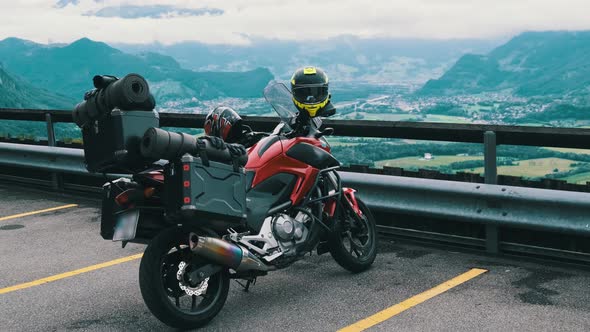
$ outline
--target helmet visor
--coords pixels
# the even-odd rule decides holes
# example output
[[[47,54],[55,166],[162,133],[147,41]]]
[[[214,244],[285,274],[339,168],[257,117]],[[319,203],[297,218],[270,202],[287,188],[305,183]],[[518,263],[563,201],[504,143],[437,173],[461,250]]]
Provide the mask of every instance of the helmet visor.
[[[328,88],[327,84],[322,84],[320,85],[311,85],[293,86],[292,93],[294,98],[301,103],[306,104],[315,104],[320,103],[324,101],[328,98]]]

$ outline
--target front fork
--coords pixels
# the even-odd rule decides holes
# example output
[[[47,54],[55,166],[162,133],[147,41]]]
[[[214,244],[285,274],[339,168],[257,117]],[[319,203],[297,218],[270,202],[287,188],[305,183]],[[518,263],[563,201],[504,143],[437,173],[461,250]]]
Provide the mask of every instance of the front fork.
[[[343,194],[346,199],[346,200],[357,216],[362,218],[363,214],[358,204],[355,193],[356,193],[356,190],[351,188],[343,188]]]
[[[335,217],[337,206],[338,208],[339,203],[343,204],[342,208],[346,209],[351,208],[354,213],[358,218],[362,218],[363,214],[358,204],[355,193],[356,193],[356,189],[345,187],[341,189],[341,194],[336,198],[327,201],[324,207],[324,213],[331,218]],[[326,178],[330,183],[332,188],[336,188],[333,190],[340,190],[341,186],[341,182],[339,176],[333,172],[329,172],[326,174]]]
[[[344,198],[341,203],[348,205],[342,207],[344,208],[348,207],[352,209],[357,216],[362,217],[363,214],[358,204],[355,193],[356,193],[356,190],[351,188],[346,187],[342,189],[342,195]],[[324,208],[324,212],[330,217],[334,217],[338,204],[337,199],[332,199],[325,204]]]

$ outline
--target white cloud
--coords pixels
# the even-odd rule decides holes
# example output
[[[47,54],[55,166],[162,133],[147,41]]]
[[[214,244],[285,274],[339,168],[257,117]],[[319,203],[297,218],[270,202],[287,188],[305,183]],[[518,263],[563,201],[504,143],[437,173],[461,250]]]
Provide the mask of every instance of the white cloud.
[[[12,36],[43,42],[68,42],[83,37],[109,42],[144,43],[159,41],[167,44],[187,40],[194,40],[210,43],[248,43],[248,36],[270,38],[307,40],[322,39],[344,34],[366,37],[452,38],[482,38],[506,36],[526,30],[579,30],[590,29],[590,21],[587,14],[590,10],[590,0],[412,0],[308,0],[288,1],[268,0],[140,0],[94,0],[60,1],[66,5],[62,8],[57,7],[59,0],[0,1],[0,39]],[[210,15],[179,17],[124,19],[115,17],[91,17],[83,14],[98,11],[103,8],[124,5],[139,6],[165,5],[188,9],[217,8],[223,10],[224,15]]]

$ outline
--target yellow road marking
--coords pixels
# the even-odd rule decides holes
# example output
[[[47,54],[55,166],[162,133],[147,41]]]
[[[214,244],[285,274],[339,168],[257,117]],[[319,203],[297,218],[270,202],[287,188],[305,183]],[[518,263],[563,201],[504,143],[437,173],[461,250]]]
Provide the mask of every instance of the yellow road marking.
[[[143,254],[138,254],[126,257],[125,257],[102,263],[75,270],[29,282],[20,284],[13,286],[0,289],[0,294],[3,294],[32,287],[55,281],[88,272],[131,261],[141,258]]]
[[[339,330],[338,332],[353,332],[363,331],[388,319],[400,313],[441,294],[454,287],[472,279],[482,274],[487,272],[487,270],[474,268],[467,272],[445,282],[433,288],[386,309],[346,327]]]
[[[38,214],[69,208],[77,207],[79,205],[75,204],[67,204],[69,205],[65,205],[46,209],[29,212],[13,215],[4,217],[0,217],[0,221],[2,221],[23,217]]]

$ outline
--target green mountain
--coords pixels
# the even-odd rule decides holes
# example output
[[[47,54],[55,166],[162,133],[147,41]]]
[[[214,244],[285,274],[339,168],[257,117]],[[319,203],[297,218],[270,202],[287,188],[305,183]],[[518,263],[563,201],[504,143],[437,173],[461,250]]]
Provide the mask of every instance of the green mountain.
[[[137,55],[127,54],[104,43],[91,41],[85,37],[69,45],[49,47],[18,39],[12,38],[0,41],[0,62],[3,62],[6,68],[24,78],[36,86],[80,100],[84,93],[92,87],[92,77],[97,74],[108,74],[120,76],[133,72],[143,75],[152,85],[159,102],[181,98],[189,99],[195,97],[202,100],[213,99],[219,97],[260,97],[263,89],[268,82],[273,79],[273,75],[266,69],[261,68],[245,72],[197,72],[184,69],[171,57],[153,53],[144,53]]]
[[[171,45],[153,44],[115,44],[114,46],[129,53],[156,52],[174,57],[183,67],[199,71],[204,70],[227,71],[248,70],[260,67],[268,68],[280,79],[289,79],[295,69],[305,65],[315,65],[325,69],[333,82],[356,82],[387,83],[417,83],[422,84],[431,78],[439,76],[461,56],[467,53],[487,53],[502,42],[495,40],[437,40],[402,38],[361,38],[345,35],[310,43],[306,40],[293,41],[259,38],[249,38],[251,42],[247,45],[207,44],[190,41]]]
[[[45,90],[35,87],[23,80],[9,75],[0,65],[0,108],[33,109],[71,109],[75,104],[75,100],[70,98],[55,94]]]
[[[590,93],[590,31],[582,32],[527,32],[516,37],[485,55],[468,54],[460,58],[454,66],[438,79],[428,81],[418,93],[424,95],[445,95],[468,94],[509,90],[520,96],[548,96],[585,95]]]

